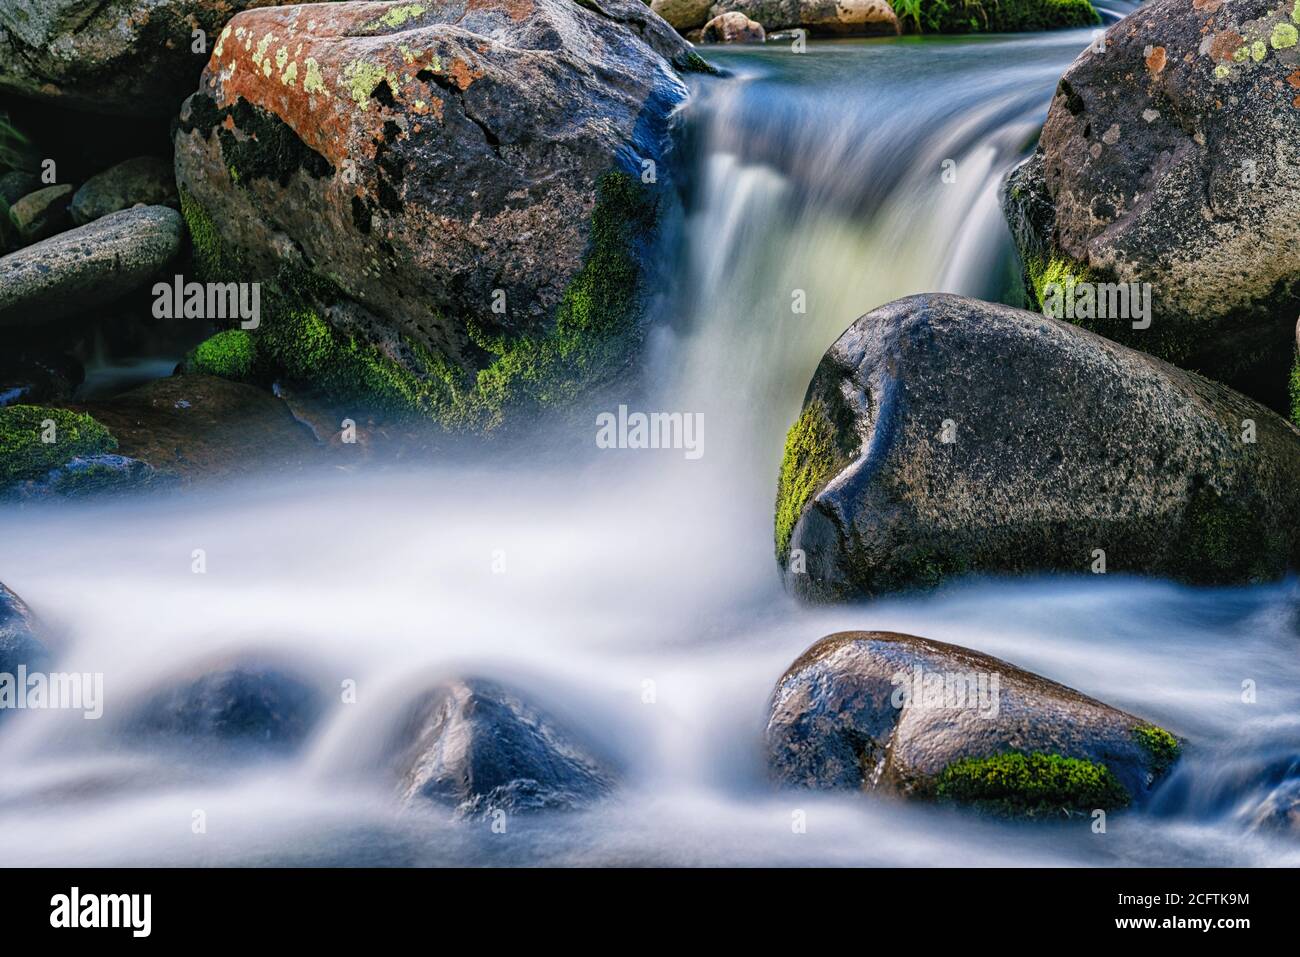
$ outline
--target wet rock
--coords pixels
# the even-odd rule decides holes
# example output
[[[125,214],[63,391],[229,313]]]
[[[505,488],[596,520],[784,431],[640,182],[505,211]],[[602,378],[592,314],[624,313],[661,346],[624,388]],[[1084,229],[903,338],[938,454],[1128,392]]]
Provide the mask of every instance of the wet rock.
[[[13,170],[0,175],[0,201],[6,205],[11,206],[24,196],[36,191],[40,186],[40,181],[35,174],[20,170]]]
[[[1177,759],[1180,745],[1167,731],[1064,686],[987,655],[921,637],[885,632],[844,632],[820,640],[795,661],[774,688],[765,738],[769,765],[776,780],[788,786],[877,792],[911,798],[939,799],[1016,816],[1054,815],[1124,807],[1146,796]]]
[[[64,317],[92,304],[104,304],[146,284],[177,257],[181,249],[183,225],[179,212],[165,207],[151,206],[120,211],[0,258],[0,326],[13,323],[33,324]]]
[[[11,222],[24,243],[35,243],[60,231],[67,226],[69,200],[73,192],[73,187],[65,184],[45,187],[23,197],[12,204],[10,211]]]
[[[104,426],[89,415],[65,409],[18,404],[0,408],[0,495],[25,494],[24,489],[36,491],[52,472],[77,459],[113,453],[117,448],[117,441]]]
[[[1047,276],[1073,276],[1098,282],[1150,283],[1152,296],[1151,327],[1135,329],[1125,316],[1086,320],[1087,325],[1106,336],[1226,382],[1277,409],[1283,410],[1293,328],[1300,306],[1300,185],[1293,173],[1300,164],[1300,47],[1290,39],[1296,30],[1291,0],[1244,0],[1230,4],[1155,0],[1107,31],[1105,52],[1084,51],[1061,79],[1035,155],[1010,176],[1003,201],[1027,271],[1029,287],[1042,286]]]
[[[97,4],[79,0],[0,0],[0,91],[45,100],[53,104],[101,113],[165,117],[174,114],[181,101],[191,92],[221,26],[238,10],[268,4],[276,0],[106,0]],[[196,52],[197,30],[203,30],[206,39]]]
[[[713,0],[651,0],[651,9],[673,27],[682,32],[703,27],[711,18],[709,11]]]
[[[179,744],[190,744],[250,747],[281,752],[295,750],[312,731],[324,708],[319,689],[294,674],[257,662],[241,662],[155,692],[127,721],[134,734],[167,738]]]
[[[70,208],[72,221],[77,225],[84,225],[111,213],[130,208],[137,205],[179,207],[172,164],[158,157],[142,156],[125,161],[87,180],[75,193]]]
[[[716,17],[732,12],[737,12],[760,24],[767,33],[792,28],[803,28],[814,36],[859,35],[897,35],[900,31],[898,18],[887,0],[723,0],[711,6],[711,16]]]
[[[114,433],[119,453],[141,461],[187,485],[206,479],[231,478],[243,475],[292,472],[323,463],[322,452],[312,434],[297,421],[283,402],[264,389],[207,375],[185,375],[154,381],[114,398],[81,406]]]
[[[458,816],[478,816],[498,809],[511,813],[549,809],[568,809],[586,805],[606,794],[614,782],[614,772],[585,742],[511,690],[489,680],[468,678],[444,683],[426,694],[412,709],[396,739],[400,793],[405,802],[431,801],[455,807]]]
[[[25,666],[29,671],[40,671],[48,665],[49,653],[42,641],[37,636],[38,627],[34,616],[23,600],[5,585],[0,582],[0,675],[16,675],[19,665]],[[0,720],[8,713],[6,709],[0,708]]]
[[[799,595],[814,599],[844,598],[928,585],[962,573],[1115,572],[1150,574],[1204,584],[1276,579],[1300,560],[1300,430],[1228,388],[1072,326],[1028,312],[946,294],[899,299],[858,319],[828,351],[813,376],[800,417],[789,433],[778,486],[776,544],[786,581]]]
[[[197,93],[186,102],[176,140],[176,176],[200,264],[208,277],[266,282],[258,352],[281,366],[284,377],[424,415],[453,428],[487,432],[504,424],[508,410],[563,404],[625,373],[639,345],[657,227],[674,201],[669,137],[672,113],[687,95],[679,70],[706,69],[702,59],[640,0],[488,0],[468,6],[344,3],[268,8],[242,13],[223,30]]]
[[[703,29],[701,40],[704,44],[721,43],[762,43],[766,39],[763,27],[740,13],[724,13],[710,20]]]
[[[1279,784],[1254,811],[1249,822],[1250,829],[1268,834],[1288,834],[1293,837],[1300,838],[1300,777],[1294,777]]]

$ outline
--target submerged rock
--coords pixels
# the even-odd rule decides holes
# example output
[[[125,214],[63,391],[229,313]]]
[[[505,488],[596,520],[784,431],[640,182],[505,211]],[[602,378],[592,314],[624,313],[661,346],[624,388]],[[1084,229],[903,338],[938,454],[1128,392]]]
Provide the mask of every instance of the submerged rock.
[[[1291,336],[1300,304],[1300,182],[1300,50],[1293,0],[1236,0],[1232,3],[1154,0],[1107,31],[1104,51],[1085,50],[1061,79],[1035,155],[1010,176],[1003,201],[1035,295],[1048,283],[1072,280],[1151,284],[1150,328],[1138,328],[1124,315],[1080,320],[1094,331],[1228,383],[1277,409],[1285,409],[1287,372],[1292,360]]]
[[[285,751],[296,749],[313,729],[324,708],[319,690],[300,677],[264,664],[250,661],[238,663],[157,691],[128,718],[129,729],[136,734],[168,738],[176,742]]]
[[[770,705],[765,740],[771,773],[783,785],[824,789],[866,790],[906,797],[946,800],[998,813],[1032,816],[1121,808],[1145,796],[1177,759],[1180,745],[1170,733],[1139,718],[991,656],[920,637],[884,632],[847,632],[826,637],[809,648],[778,681]]]
[[[766,39],[763,27],[740,13],[725,13],[710,20],[703,29],[701,40],[705,44],[720,43],[762,43]]]
[[[179,207],[172,164],[158,157],[142,156],[127,160],[90,178],[76,191],[69,210],[75,225],[83,225],[109,214],[138,205]]]
[[[513,813],[549,809],[569,809],[589,804],[611,790],[615,774],[589,745],[511,690],[492,681],[468,678],[442,684],[425,695],[412,709],[397,738],[399,785],[401,797],[408,802],[428,800],[453,806],[459,816],[478,816],[498,809]]]
[[[144,285],[177,257],[181,249],[183,225],[179,212],[165,207],[150,206],[120,211],[0,258],[0,326],[17,323],[34,324],[64,317],[94,304],[104,304]]]
[[[266,281],[257,351],[288,377],[431,418],[453,428],[492,431],[514,407],[562,404],[624,373],[639,345],[654,240],[673,195],[669,152],[671,115],[688,93],[677,71],[708,67],[642,0],[486,0],[473,4],[331,3],[254,10],[235,17],[220,34],[198,92],[186,102],[176,138],[177,178],[199,261],[208,277]]]
[[[1276,579],[1300,559],[1300,430],[1230,389],[1072,326],[1032,313],[945,294],[899,299],[858,319],[827,352],[812,378],[801,415],[787,437],[776,502],[776,546],[787,584],[802,596],[817,599],[845,598],[937,583],[949,576],[973,572],[1130,572],[1210,584]]]
[[[54,104],[100,113],[165,117],[174,114],[181,101],[190,92],[223,23],[236,11],[273,2],[277,0],[102,0],[0,0],[0,91],[46,100]]]
[[[47,665],[50,653],[37,635],[37,626],[34,616],[23,600],[0,581],[0,675],[16,675],[19,665],[24,666],[30,671],[39,671]],[[7,709],[0,709],[0,718],[4,717]]]

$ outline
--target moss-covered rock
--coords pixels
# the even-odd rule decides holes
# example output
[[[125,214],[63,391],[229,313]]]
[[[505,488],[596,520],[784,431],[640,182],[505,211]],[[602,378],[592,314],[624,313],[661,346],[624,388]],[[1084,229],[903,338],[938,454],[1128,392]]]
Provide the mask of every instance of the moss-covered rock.
[[[995,813],[1030,817],[1123,808],[1140,801],[1169,773],[1180,753],[1176,737],[1151,723],[989,655],[920,637],[886,632],[844,632],[816,642],[781,676],[772,695],[765,738],[769,766],[777,781],[787,786],[877,792],[918,799],[948,801]]]
[[[200,91],[185,103],[177,136],[177,175],[197,265],[207,279],[263,282],[263,326],[251,332],[254,372],[302,379],[343,398],[429,418],[450,429],[491,433],[544,407],[562,407],[625,373],[640,344],[649,271],[664,203],[673,202],[667,156],[672,111],[687,95],[678,71],[699,68],[689,46],[638,0],[606,0],[586,7],[561,0],[533,0],[528,19],[511,3],[478,3],[472,10],[355,3],[261,9],[240,15],[222,33]],[[575,114],[595,118],[575,127]]]
[[[117,441],[104,426],[88,415],[63,409],[24,405],[0,408],[0,489],[18,482],[39,480],[77,457],[92,456],[111,452],[117,448]]]
[[[1300,563],[1300,432],[1282,418],[1228,388],[1044,315],[948,295],[926,295],[895,301],[862,317],[831,347],[817,368],[782,465],[775,521],[779,556],[788,586],[806,599],[833,600],[926,586],[962,573],[1138,573],[1209,585],[1275,580]],[[1066,267],[1053,266],[1042,275],[1067,275]],[[797,547],[803,562],[789,560]]]
[[[195,347],[183,362],[183,371],[189,374],[200,373],[240,381],[248,379],[253,373],[256,362],[256,348],[253,336],[247,331],[240,328],[217,333]]]
[[[904,30],[910,32],[948,34],[1026,32],[1090,26],[1101,23],[1101,17],[1089,0],[897,0],[894,5]]]

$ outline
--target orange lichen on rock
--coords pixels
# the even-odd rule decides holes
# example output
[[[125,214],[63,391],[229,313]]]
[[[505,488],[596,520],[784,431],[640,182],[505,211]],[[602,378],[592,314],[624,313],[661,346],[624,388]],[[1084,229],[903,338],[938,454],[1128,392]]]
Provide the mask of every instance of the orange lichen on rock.
[[[1148,69],[1153,75],[1157,75],[1163,71],[1167,63],[1166,51],[1163,46],[1155,46],[1147,56],[1145,61]]]

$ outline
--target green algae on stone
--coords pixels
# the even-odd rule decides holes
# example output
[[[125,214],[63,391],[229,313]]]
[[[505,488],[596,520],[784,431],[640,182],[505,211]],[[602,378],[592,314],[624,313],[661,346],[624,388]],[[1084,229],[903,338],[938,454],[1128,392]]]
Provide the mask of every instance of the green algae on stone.
[[[117,448],[117,441],[103,425],[88,415],[68,410],[25,405],[14,405],[0,409],[0,487],[21,481],[39,479],[76,457],[110,453]]]
[[[961,759],[946,766],[939,776],[936,791],[938,798],[1000,815],[1029,817],[1070,812],[1087,813],[1095,809],[1107,810],[1127,807],[1132,797],[1106,765],[1054,754],[1008,752],[990,757]]]
[[[251,333],[241,328],[219,332],[198,345],[185,359],[184,372],[207,374],[238,381],[247,380],[253,373],[256,357],[255,345]]]
[[[1176,737],[1166,730],[1154,725],[1140,725],[1133,729],[1134,738],[1148,753],[1152,760],[1152,770],[1156,776],[1160,776],[1176,762],[1181,752],[1181,747]]]
[[[793,531],[806,505],[843,466],[846,456],[837,446],[835,429],[824,403],[816,400],[808,405],[788,432],[779,476],[775,509],[775,544],[778,561],[785,561]]]

